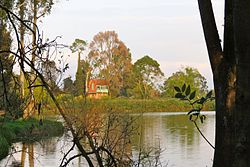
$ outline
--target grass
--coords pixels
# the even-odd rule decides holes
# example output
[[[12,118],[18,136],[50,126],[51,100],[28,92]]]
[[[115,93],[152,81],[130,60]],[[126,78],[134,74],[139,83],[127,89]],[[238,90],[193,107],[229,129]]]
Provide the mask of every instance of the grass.
[[[167,98],[145,99],[138,99],[120,98],[108,99],[110,98],[94,100],[96,99],[87,99],[86,104],[83,98],[83,97],[64,96],[66,97],[61,97],[57,100],[59,100],[61,104],[64,104],[63,108],[67,111],[78,110],[89,110],[93,108],[103,111],[111,109],[116,112],[171,112],[181,112],[190,111],[191,107],[187,101],[182,101],[178,99],[174,98]],[[204,108],[205,111],[213,111],[215,108],[214,101],[207,103]]]
[[[22,141],[31,142],[54,136],[59,136],[63,134],[64,128],[61,122],[59,122],[48,120],[44,120],[42,126],[41,123],[40,125],[38,120],[31,118],[32,119],[24,120],[17,120],[13,121],[1,122],[0,127],[0,160],[7,156],[9,152],[9,149],[12,143],[15,142]]]

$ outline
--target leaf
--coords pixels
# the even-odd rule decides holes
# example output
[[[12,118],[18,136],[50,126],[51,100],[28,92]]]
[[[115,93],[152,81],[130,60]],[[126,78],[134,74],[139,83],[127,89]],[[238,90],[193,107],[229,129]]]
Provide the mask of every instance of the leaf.
[[[195,98],[196,92],[197,91],[194,91],[190,94],[189,99],[192,100]]]
[[[203,117],[201,115],[200,118],[201,123],[203,123]]]
[[[184,98],[185,96],[181,93],[176,93],[175,96],[175,98]]]
[[[206,96],[206,98],[211,98],[213,92],[211,90]]]
[[[196,103],[200,104],[203,104],[206,100],[207,99],[203,97],[199,100],[200,101]]]
[[[191,90],[190,86],[189,84],[185,92],[186,96],[188,96],[190,94]]]
[[[183,84],[182,88],[182,92],[184,92],[186,89],[186,84]]]
[[[181,92],[181,89],[178,87],[176,86],[174,87],[175,91],[180,92]]]
[[[200,118],[201,123],[204,123],[204,121],[206,118],[206,116],[205,115],[201,115]]]

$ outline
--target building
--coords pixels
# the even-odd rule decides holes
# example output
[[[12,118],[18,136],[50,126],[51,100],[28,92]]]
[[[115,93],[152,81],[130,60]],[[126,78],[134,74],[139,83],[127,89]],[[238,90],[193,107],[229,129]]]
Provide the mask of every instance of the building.
[[[90,79],[88,83],[87,91],[87,95],[88,97],[98,99],[102,97],[110,95],[109,94],[109,86],[108,82],[104,79]]]

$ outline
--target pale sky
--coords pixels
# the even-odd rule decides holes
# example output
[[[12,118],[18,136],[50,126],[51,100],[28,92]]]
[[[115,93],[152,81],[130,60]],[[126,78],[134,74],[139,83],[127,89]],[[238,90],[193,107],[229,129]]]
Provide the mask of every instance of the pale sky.
[[[213,88],[212,77],[208,56],[203,35],[198,7],[197,0],[107,0],[59,0],[53,7],[51,14],[42,19],[42,30],[45,38],[53,39],[57,36],[63,36],[58,42],[69,45],[73,42],[75,38],[80,38],[90,42],[95,34],[101,31],[113,30],[117,32],[119,37],[126,45],[131,50],[133,62],[145,55],[148,55],[159,62],[162,70],[165,74],[165,77],[169,77],[173,73],[180,69],[183,66],[197,67],[201,74],[205,76],[208,82],[209,88]],[[217,24],[222,40],[223,22],[223,0],[212,0],[216,17]],[[72,55],[69,59],[69,64],[70,68],[66,74],[67,76],[71,75],[73,78],[76,70],[77,59],[77,55]],[[64,54],[71,54],[70,51]]]

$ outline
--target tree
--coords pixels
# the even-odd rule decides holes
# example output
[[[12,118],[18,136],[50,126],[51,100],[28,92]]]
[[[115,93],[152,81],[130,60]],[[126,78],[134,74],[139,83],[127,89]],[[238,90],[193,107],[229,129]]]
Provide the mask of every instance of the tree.
[[[48,61],[42,62],[42,65],[41,72],[44,77],[46,81],[49,85],[53,91],[54,92],[58,92],[59,90],[58,84],[57,83],[61,72],[57,67],[55,61],[51,60],[46,60]]]
[[[127,79],[132,68],[131,57],[129,50],[123,42],[118,38],[118,34],[114,31],[104,31],[106,32],[101,32],[94,36],[93,40],[90,44],[90,50],[89,57],[91,68],[93,69],[92,74],[96,77],[104,78],[108,81],[110,85],[110,89],[112,96],[116,96],[121,94],[121,89],[126,91],[127,87]]]
[[[24,65],[23,58],[21,58],[20,61],[21,61],[20,64],[20,79],[19,77],[20,83],[20,95],[21,99],[24,99],[24,90],[25,78],[24,74],[22,70],[22,68]],[[25,28],[24,24],[19,23],[20,42],[21,48],[20,46],[21,53],[21,57],[24,57],[24,46],[25,48],[24,44]],[[25,0],[19,0],[17,3],[17,4],[19,7],[19,16],[21,20],[25,20],[26,3]]]
[[[34,64],[35,62],[36,56],[35,52],[37,51],[36,45],[37,27],[37,23],[38,19],[45,15],[50,13],[53,5],[54,4],[53,0],[31,0],[30,3],[30,7],[25,10],[29,10],[29,18],[32,25],[32,54],[32,60]],[[21,2],[23,0],[20,0],[21,3],[20,4],[21,6],[25,4],[25,1]],[[24,10],[23,8],[22,10]],[[27,6],[28,8],[28,5]],[[21,8],[20,9],[21,11]]]
[[[73,94],[74,88],[73,81],[70,76],[66,78],[63,80],[63,91],[67,93]]]
[[[136,84],[136,86],[139,90],[142,98],[149,98],[150,96],[150,90],[156,88],[156,84],[164,75],[160,68],[160,66],[158,62],[147,55],[143,57],[135,62],[133,68],[134,77]]]
[[[180,87],[185,83],[188,85],[190,85],[199,95],[203,95],[208,92],[207,87],[208,89],[207,82],[204,76],[201,75],[197,69],[190,67],[186,67],[172,74],[172,76],[171,76],[164,81],[164,84],[162,88],[163,93],[163,96],[170,97],[175,97],[175,93],[174,88],[175,86]]]
[[[216,135],[215,142],[214,167],[226,166],[229,167],[245,167],[250,166],[250,146],[249,142],[250,136],[250,124],[249,122],[250,114],[249,110],[250,106],[250,93],[250,88],[249,84],[250,80],[250,70],[249,66],[250,60],[249,50],[250,46],[250,38],[249,34],[250,30],[250,20],[248,19],[250,16],[250,1],[239,1],[237,0],[225,1],[224,44],[224,50],[222,50],[213,12],[212,5],[210,0],[203,0],[205,1],[198,0],[199,7],[204,34],[213,75],[216,100]]]
[[[76,87],[76,92],[73,94],[78,95],[82,95],[86,96],[88,84],[88,79],[89,81],[91,69],[89,64],[87,60],[79,60],[78,58],[78,66],[76,74],[76,79],[74,83],[75,89]]]
[[[77,71],[75,76],[76,78],[74,83],[76,90],[76,95],[78,95],[85,94],[84,90],[86,83],[85,84],[86,78],[86,73],[84,77],[84,71],[82,71],[87,69],[83,69],[81,61],[81,57],[80,57],[83,51],[84,51],[87,44],[86,41],[79,39],[75,39],[75,40],[70,47],[72,53],[77,52],[78,52],[78,58]]]
[[[26,22],[32,26],[28,27],[24,25],[20,23],[19,25],[19,29],[21,45],[22,54],[24,55],[25,49],[25,43],[27,43],[25,36],[27,36],[27,32],[26,34],[25,32],[27,28],[31,28],[32,29],[31,33],[32,39],[32,50],[30,51],[32,59],[32,61],[35,65],[36,55],[36,51],[37,53],[38,49],[36,46],[37,38],[37,22],[39,18],[50,12],[53,4],[53,0],[34,0],[28,1],[22,0],[18,0],[17,3],[19,10],[19,15],[21,20],[28,20],[28,22]],[[30,98],[34,101],[33,96],[29,97],[25,96],[25,80],[29,79],[31,80],[35,80],[35,74],[30,76],[32,77],[31,78],[27,78],[24,74],[24,73],[21,67],[20,70],[20,94],[22,99],[25,100],[26,98]],[[30,106],[31,110],[27,111],[25,108],[24,113],[24,117],[26,117],[25,115],[30,115],[34,114],[34,112],[35,106],[32,107]],[[21,66],[23,66],[23,59],[21,59]],[[36,102],[33,102],[27,105],[32,105]],[[35,91],[34,90],[32,86],[31,92]],[[31,68],[31,73],[35,73],[34,72]],[[30,93],[31,96],[34,93]]]
[[[21,113],[20,106],[20,100],[18,97],[18,92],[15,87],[15,83],[17,78],[17,76],[15,76],[13,72],[14,58],[10,53],[4,53],[0,55],[0,109],[5,111],[7,115],[14,119],[19,117]],[[0,50],[10,50],[10,49],[12,45],[11,32],[8,28],[9,24],[8,15],[0,9]],[[10,0],[4,0],[0,2],[8,8],[12,9],[14,5],[14,1]]]

